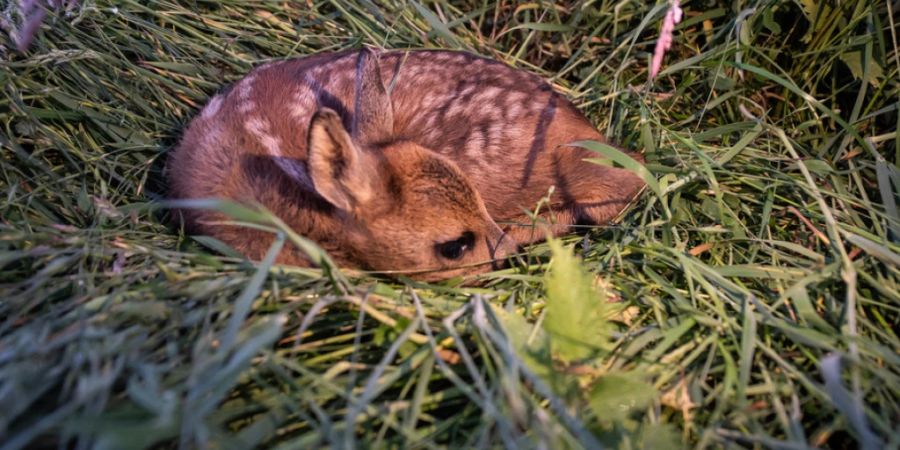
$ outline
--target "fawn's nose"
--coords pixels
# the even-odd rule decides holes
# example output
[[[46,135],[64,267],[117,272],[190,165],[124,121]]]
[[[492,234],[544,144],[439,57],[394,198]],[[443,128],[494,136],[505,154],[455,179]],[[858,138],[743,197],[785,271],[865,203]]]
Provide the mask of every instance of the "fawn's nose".
[[[519,247],[513,239],[506,233],[501,231],[495,239],[493,243],[489,243],[488,246],[491,252],[491,261],[492,269],[495,270],[499,269],[507,265],[509,259],[518,257]]]

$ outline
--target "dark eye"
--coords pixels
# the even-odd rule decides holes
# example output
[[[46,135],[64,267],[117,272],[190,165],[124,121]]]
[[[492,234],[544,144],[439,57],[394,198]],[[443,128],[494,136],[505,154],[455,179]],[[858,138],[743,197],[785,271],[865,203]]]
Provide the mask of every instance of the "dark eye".
[[[458,238],[454,240],[436,244],[436,251],[444,258],[454,260],[461,258],[465,252],[471,250],[473,247],[475,239],[474,233],[470,232],[465,232]]]

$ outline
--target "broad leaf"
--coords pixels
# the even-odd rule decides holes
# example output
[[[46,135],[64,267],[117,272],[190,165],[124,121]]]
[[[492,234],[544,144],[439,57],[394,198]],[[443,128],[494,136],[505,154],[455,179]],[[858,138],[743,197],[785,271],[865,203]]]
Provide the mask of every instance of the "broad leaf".
[[[570,248],[564,248],[559,241],[550,239],[549,244],[553,257],[550,268],[545,277],[545,285],[547,294],[546,317],[543,323],[543,329],[547,332],[551,350],[554,356],[567,363],[579,362],[597,355],[608,349],[610,345],[610,325],[607,319],[611,309],[604,296],[599,293],[593,282],[593,278],[585,269],[578,257],[574,256]]]
[[[590,393],[590,404],[596,416],[603,421],[618,421],[626,418],[631,412],[646,408],[657,395],[656,389],[648,383],[642,380],[640,376],[632,372],[619,373],[603,375],[595,382]]]

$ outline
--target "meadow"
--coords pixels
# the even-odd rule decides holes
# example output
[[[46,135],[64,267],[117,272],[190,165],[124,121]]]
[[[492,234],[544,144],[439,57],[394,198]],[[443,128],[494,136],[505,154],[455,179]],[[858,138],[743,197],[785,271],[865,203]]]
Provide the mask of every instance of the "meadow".
[[[0,38],[0,416],[0,449],[277,448],[775,448],[900,448],[900,216],[896,205],[900,194],[900,55],[897,1],[688,1],[659,75],[650,80],[647,69],[669,4],[637,1],[515,2],[505,0],[191,1],[83,0],[49,11],[29,49],[19,52],[6,32]],[[363,46],[375,48],[441,48],[471,51],[541,75],[575,103],[613,142],[644,154],[647,189],[614,223],[527,248],[519,264],[478,277],[431,284],[336,268],[317,249],[265,211],[210,201],[240,224],[268,228],[276,238],[266,260],[253,263],[212,238],[187,235],[170,220],[163,169],[183,127],[217,90],[264,62]],[[314,270],[274,265],[274,256],[284,245],[301,245],[323,264]],[[19,1],[0,2],[0,25],[7,32],[24,28]]]

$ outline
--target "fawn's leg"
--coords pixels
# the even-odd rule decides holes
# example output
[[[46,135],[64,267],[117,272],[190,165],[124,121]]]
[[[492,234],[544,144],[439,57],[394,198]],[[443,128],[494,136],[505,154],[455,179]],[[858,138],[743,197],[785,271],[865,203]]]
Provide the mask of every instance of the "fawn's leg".
[[[628,205],[644,185],[643,181],[631,172],[624,169],[598,165],[582,160],[595,156],[582,149],[568,149],[565,153],[560,152],[554,162],[556,171],[554,192],[550,199],[549,205],[544,207],[535,220],[524,213],[509,221],[497,220],[499,224],[518,245],[525,245],[546,239],[547,235],[557,236],[573,231],[573,225],[602,225],[608,223]]]
[[[569,210],[564,210],[557,212],[540,214],[535,218],[523,214],[523,215],[508,221],[499,221],[498,224],[504,231],[508,239],[512,239],[517,245],[522,246],[545,240],[549,236],[555,237],[568,233],[572,228],[575,223],[573,211]]]

